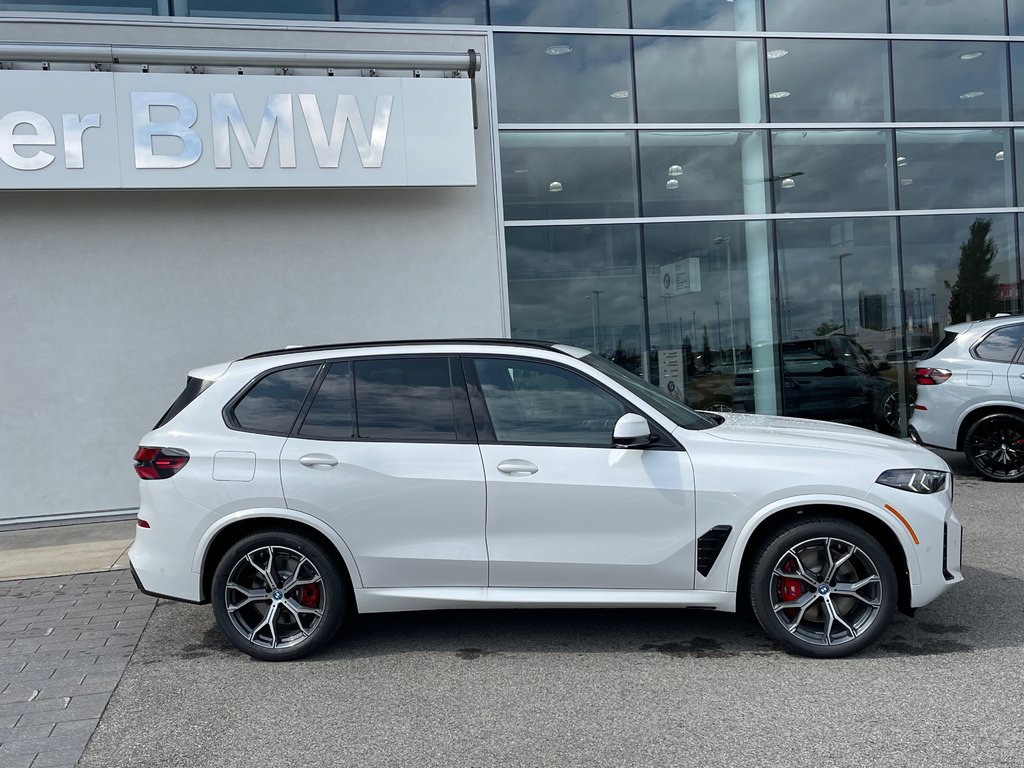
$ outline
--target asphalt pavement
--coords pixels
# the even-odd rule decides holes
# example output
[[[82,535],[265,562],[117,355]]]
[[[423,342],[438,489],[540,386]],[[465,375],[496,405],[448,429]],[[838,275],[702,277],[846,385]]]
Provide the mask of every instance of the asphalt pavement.
[[[959,456],[943,454],[958,472],[956,505],[966,526],[964,581],[912,618],[898,616],[877,646],[854,658],[822,662],[791,656],[774,647],[750,617],[689,611],[649,610],[454,611],[362,616],[324,651],[303,661],[273,664],[254,661],[231,648],[217,630],[210,607],[160,601],[82,759],[79,768],[289,765],[294,766],[701,766],[1020,766],[1024,745],[1019,701],[1024,688],[1024,557],[1024,486],[986,483],[967,473]]]

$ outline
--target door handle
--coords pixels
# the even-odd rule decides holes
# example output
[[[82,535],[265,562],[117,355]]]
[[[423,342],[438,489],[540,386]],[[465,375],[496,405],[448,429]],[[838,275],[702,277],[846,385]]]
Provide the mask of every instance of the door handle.
[[[304,466],[311,468],[324,469],[329,469],[338,465],[338,460],[334,457],[327,454],[314,453],[305,455],[299,458],[299,462]]]
[[[538,472],[539,468],[529,461],[517,459],[509,459],[501,462],[497,465],[497,469],[501,472],[513,476],[525,476],[532,475]]]

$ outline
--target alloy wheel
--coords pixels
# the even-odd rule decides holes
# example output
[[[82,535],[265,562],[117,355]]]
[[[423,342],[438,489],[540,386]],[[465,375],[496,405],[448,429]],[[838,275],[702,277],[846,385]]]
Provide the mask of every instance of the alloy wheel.
[[[234,628],[253,645],[268,649],[290,648],[299,645],[312,635],[324,617],[327,594],[320,572],[309,558],[294,549],[284,546],[261,546],[245,553],[235,564],[228,576],[223,592],[226,611]]]
[[[1024,478],[1024,420],[1010,415],[994,415],[983,419],[973,426],[967,436],[965,451],[972,464],[982,475],[997,480],[1015,480]]]
[[[834,537],[821,537],[804,540],[786,550],[774,565],[769,585],[773,612],[776,619],[790,635],[810,645],[824,647],[840,645],[854,641],[870,629],[878,617],[882,606],[882,580],[878,569],[867,552],[848,541]]]

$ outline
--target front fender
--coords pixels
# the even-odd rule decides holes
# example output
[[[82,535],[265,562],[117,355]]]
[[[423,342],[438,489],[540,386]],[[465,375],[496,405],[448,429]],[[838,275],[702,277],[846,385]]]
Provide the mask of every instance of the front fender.
[[[845,496],[817,495],[809,495],[786,498],[772,503],[762,508],[752,515],[740,530],[732,551],[727,580],[727,590],[738,591],[742,560],[753,535],[760,525],[778,513],[789,510],[811,507],[825,506],[842,507],[866,513],[883,524],[895,535],[903,550],[907,563],[911,584],[921,584],[921,567],[910,534],[904,526],[892,515],[867,501]]]

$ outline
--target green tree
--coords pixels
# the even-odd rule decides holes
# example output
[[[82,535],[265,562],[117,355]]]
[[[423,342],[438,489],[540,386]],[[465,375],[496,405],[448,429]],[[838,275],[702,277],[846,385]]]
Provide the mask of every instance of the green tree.
[[[980,319],[991,316],[999,310],[998,287],[998,274],[990,274],[992,263],[998,254],[998,249],[990,234],[992,220],[978,218],[970,225],[968,238],[960,247],[961,254],[958,266],[957,278],[953,284],[944,281],[946,289],[950,291],[949,311],[952,324],[970,319]]]
[[[840,328],[840,326],[824,320],[814,331],[815,336],[821,337],[826,336]]]

